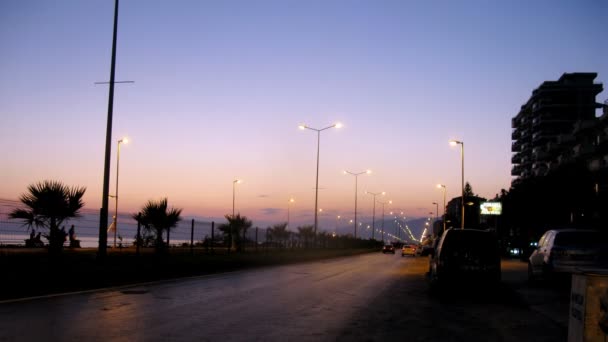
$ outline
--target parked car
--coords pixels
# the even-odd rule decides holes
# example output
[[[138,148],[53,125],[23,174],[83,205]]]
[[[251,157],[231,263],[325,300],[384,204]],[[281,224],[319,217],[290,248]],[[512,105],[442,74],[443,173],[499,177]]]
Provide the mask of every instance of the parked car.
[[[406,255],[416,256],[417,246],[416,248],[416,245],[409,244],[411,245],[405,244],[402,248],[402,257]]]
[[[432,286],[450,283],[458,284],[465,283],[473,285],[479,284],[496,285],[501,281],[500,252],[496,236],[492,232],[472,229],[448,229],[441,237],[434,252],[430,258],[429,271],[429,277]]]
[[[389,244],[388,245],[384,245],[382,249],[382,253],[384,254],[386,253],[390,253],[394,254],[395,252],[394,246]]]
[[[579,229],[556,229],[546,231],[539,240],[538,245],[528,259],[528,276],[529,280],[533,280],[539,277],[545,278],[557,275],[567,275],[573,273],[579,268],[597,267],[603,265],[603,259],[602,250],[606,250],[607,246],[605,241],[598,231]]]
[[[417,254],[421,256],[427,256],[432,254],[434,250],[434,248],[430,245],[422,245],[424,246],[419,246],[416,251]]]

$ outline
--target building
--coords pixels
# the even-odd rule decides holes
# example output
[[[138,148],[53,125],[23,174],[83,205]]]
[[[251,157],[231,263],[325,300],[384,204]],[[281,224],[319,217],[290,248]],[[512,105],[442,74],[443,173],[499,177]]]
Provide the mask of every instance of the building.
[[[478,229],[485,229],[487,228],[480,219],[480,204],[487,201],[485,198],[472,195],[470,196],[465,196],[465,228]],[[462,202],[462,197],[459,196],[451,199],[446,206],[446,214],[447,218],[446,223],[446,228],[461,228]]]
[[[608,137],[608,101],[597,103],[596,96],[603,91],[603,84],[594,83],[597,73],[565,73],[556,81],[542,82],[512,120],[512,152],[512,174],[514,178],[508,195],[503,198],[503,214],[500,219],[499,234],[521,240],[524,248],[529,241],[536,241],[547,229],[567,227],[600,229],[608,234]]]
[[[556,81],[546,81],[533,91],[531,96],[512,120],[512,153],[512,169],[511,174],[516,177],[512,180],[512,187],[531,178],[543,176],[565,164],[572,162],[575,157],[589,154],[592,148],[585,142],[588,138],[587,134],[590,127],[597,125],[596,109],[603,105],[596,103],[596,97],[603,89],[602,84],[594,83],[597,73],[565,73]]]

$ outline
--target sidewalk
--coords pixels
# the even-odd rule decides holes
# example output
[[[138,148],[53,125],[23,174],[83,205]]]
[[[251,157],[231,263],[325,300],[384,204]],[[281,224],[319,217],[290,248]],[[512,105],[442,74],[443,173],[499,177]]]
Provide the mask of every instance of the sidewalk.
[[[528,306],[530,309],[535,311],[550,319],[557,324],[567,329],[569,322],[570,290],[570,286],[554,286],[555,284],[546,283],[542,282],[528,283],[527,276],[527,263],[521,261],[516,259],[502,259],[502,266],[503,270],[502,275],[503,282],[515,291]]]

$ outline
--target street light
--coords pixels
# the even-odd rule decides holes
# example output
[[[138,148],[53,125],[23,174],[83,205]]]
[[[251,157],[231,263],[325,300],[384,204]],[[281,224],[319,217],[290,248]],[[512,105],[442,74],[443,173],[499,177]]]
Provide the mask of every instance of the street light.
[[[232,183],[233,183],[233,199],[232,212],[232,216],[233,220],[235,216],[235,192],[236,184],[238,184],[242,183],[242,180],[240,179],[234,179]]]
[[[341,218],[340,214],[339,216],[338,214],[336,218],[336,223],[335,232],[337,232],[338,228],[338,222]]]
[[[446,229],[446,218],[447,220],[446,213],[446,185],[441,184],[437,184],[437,188],[441,188],[443,191],[443,210],[444,208],[443,217],[443,231],[447,230]]]
[[[120,151],[121,143],[127,144],[129,139],[125,137],[119,140],[118,139],[117,156],[117,165],[116,180],[116,184],[115,195],[113,196],[115,200],[115,214],[113,219],[114,227],[114,240],[113,247],[116,248],[117,231],[118,205],[118,191],[119,171]]]
[[[345,169],[344,174],[349,174],[354,176],[355,178],[355,210],[354,219],[356,223],[357,221],[357,200],[358,194],[357,196],[358,188],[358,176],[362,174],[371,174],[371,170],[367,170],[362,172],[351,172],[346,170]],[[355,224],[354,235],[355,240],[357,237],[357,231],[356,226]]]
[[[372,229],[372,239],[374,239],[375,231],[375,212],[376,196],[379,195],[385,195],[385,192],[378,193],[366,192],[368,194],[373,196],[373,210]]]
[[[462,192],[461,197],[462,201],[461,205],[462,209],[461,214],[461,229],[464,229],[465,216],[464,189],[464,144],[462,141],[452,140],[450,142],[451,147],[452,146],[461,145],[461,182]]]
[[[317,217],[318,209],[318,186],[319,164],[320,140],[320,133],[325,130],[332,128],[341,128],[343,124],[339,123],[335,123],[335,124],[328,126],[324,128],[320,129],[313,128],[303,124],[299,125],[299,128],[303,130],[308,129],[317,132],[317,160],[316,175],[315,198],[315,212],[314,233],[316,239],[317,228],[318,224],[318,215]]]
[[[290,216],[290,207],[291,203],[295,202],[296,201],[292,198],[291,197],[288,201],[287,212],[287,227],[285,228],[289,228]]]
[[[382,223],[381,227],[382,231],[382,240],[384,243],[384,216],[385,204],[392,204],[392,200],[387,201],[389,202],[383,202],[379,201],[377,202],[382,204]]]

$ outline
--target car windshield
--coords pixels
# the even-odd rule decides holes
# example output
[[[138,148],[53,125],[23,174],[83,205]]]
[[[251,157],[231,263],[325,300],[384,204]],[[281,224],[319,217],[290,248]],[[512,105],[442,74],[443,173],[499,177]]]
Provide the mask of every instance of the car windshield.
[[[599,233],[595,232],[559,232],[555,238],[554,245],[562,247],[579,247],[583,248],[592,247],[598,247],[602,241]]]
[[[462,231],[453,231],[447,235],[445,240],[442,245],[442,255],[445,257],[462,255],[465,253],[469,254],[472,253],[479,257],[488,257],[496,255],[497,251],[497,247],[496,242],[492,235],[488,233],[477,231],[468,231],[464,230]]]

